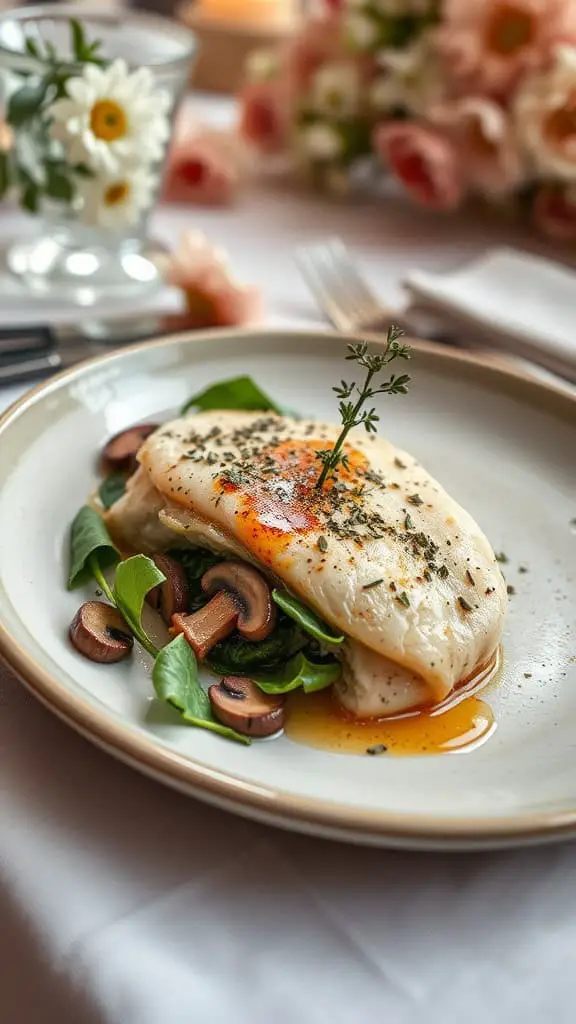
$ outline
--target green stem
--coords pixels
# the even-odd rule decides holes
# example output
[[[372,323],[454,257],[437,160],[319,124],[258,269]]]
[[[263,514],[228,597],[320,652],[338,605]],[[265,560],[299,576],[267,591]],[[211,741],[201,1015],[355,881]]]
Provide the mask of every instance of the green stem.
[[[351,429],[356,425],[356,418],[366,399],[369,388],[370,382],[376,371],[369,369],[364,385],[363,389],[360,393],[356,404],[349,420],[344,426],[336,442],[332,451],[330,460],[327,460],[315,485],[316,489],[321,489],[326,481],[329,473],[336,468],[340,458],[340,452],[344,444],[346,438]]]
[[[137,631],[137,632],[133,630],[136,638],[143,648],[155,659],[159,653],[159,649],[155,647],[144,632]]]
[[[116,603],[112,592],[102,572],[96,555],[92,554],[89,560],[90,568],[94,577],[104,594],[112,605],[116,608]]]

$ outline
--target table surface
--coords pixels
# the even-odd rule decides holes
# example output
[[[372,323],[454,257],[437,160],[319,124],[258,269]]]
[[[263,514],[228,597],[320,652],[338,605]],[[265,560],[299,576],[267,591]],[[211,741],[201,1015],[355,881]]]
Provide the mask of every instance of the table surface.
[[[236,818],[162,788],[93,748],[45,711],[4,668],[0,671],[0,1019],[7,1024],[254,1024],[336,1024],[376,1019],[398,1024],[463,1020],[468,1024],[522,1020],[526,1024],[573,1022],[576,993],[576,848],[573,844],[480,855],[437,855],[367,850],[280,832]],[[409,268],[449,269],[499,243],[536,249],[535,239],[504,224],[466,217],[438,219],[396,200],[353,207],[323,202],[271,186],[250,192],[235,210],[160,209],[153,223],[155,235],[172,246],[181,228],[198,227],[226,248],[245,278],[263,284],[268,323],[318,324],[318,314],[292,259],[295,246],[338,232],[353,247],[368,278],[390,303],[401,299],[400,281]],[[0,316],[5,323],[29,316],[20,299],[0,282]],[[27,229],[20,213],[1,211],[0,242]],[[227,104],[202,102],[202,111],[220,122],[231,117]],[[14,389],[0,393],[2,406],[17,394]]]

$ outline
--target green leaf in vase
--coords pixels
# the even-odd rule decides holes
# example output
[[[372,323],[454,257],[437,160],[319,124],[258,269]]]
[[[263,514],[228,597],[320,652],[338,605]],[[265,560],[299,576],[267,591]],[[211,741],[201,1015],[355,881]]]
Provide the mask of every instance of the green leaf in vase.
[[[19,127],[31,119],[39,110],[45,98],[47,85],[46,80],[42,79],[34,84],[27,83],[13,93],[8,101],[6,112],[6,122],[14,127]]]
[[[74,194],[74,188],[69,176],[69,170],[66,164],[59,162],[54,162],[50,161],[45,164],[46,179],[45,182],[45,192],[49,197],[63,202],[70,203]]]

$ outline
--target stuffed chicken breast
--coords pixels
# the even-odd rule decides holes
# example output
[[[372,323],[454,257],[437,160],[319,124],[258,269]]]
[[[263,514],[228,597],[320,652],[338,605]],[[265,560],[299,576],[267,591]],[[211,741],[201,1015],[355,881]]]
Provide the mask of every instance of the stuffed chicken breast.
[[[321,489],[316,486],[322,466],[317,453],[332,447],[340,431],[336,425],[261,413],[218,411],[193,415],[167,423],[148,438],[139,453],[140,467],[124,495],[107,513],[107,524],[121,545],[138,550],[155,551],[179,544],[184,536],[190,542],[255,564],[298,597],[347,639],[340,649],[344,672],[337,691],[344,706],[361,717],[380,716],[443,700],[459,682],[471,676],[492,658],[500,642],[507,600],[505,584],[491,546],[471,516],[458,505],[415,459],[378,436],[352,431],[344,448],[345,461]]]

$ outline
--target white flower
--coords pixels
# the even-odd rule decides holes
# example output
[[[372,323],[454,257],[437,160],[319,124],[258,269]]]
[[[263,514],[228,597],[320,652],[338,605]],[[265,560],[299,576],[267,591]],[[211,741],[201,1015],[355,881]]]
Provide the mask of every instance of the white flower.
[[[247,78],[249,82],[262,82],[276,77],[279,69],[279,62],[277,54],[272,49],[260,48],[250,52],[246,61],[245,69]]]
[[[369,50],[373,48],[378,38],[378,26],[374,19],[359,9],[350,13],[346,16],[345,23],[345,30],[348,37],[353,46],[359,50]]]
[[[379,111],[389,110],[396,107],[403,107],[416,114],[425,115],[435,106],[445,100],[448,92],[448,87],[444,68],[433,46],[430,34],[425,33],[405,50],[385,50],[378,55],[378,62],[385,74],[375,80],[370,91],[370,99],[374,108]]]
[[[56,101],[49,110],[53,120],[51,131],[54,138],[64,143],[70,164],[85,163],[93,170],[116,174],[122,168],[133,167],[160,160],[169,135],[169,122],[167,116],[170,100],[166,92],[155,88],[153,76],[147,67],[130,72],[125,62],[119,59],[106,68],[86,63],[80,76],[69,79],[66,84],[67,97]]]
[[[356,66],[347,61],[323,65],[313,78],[311,90],[311,104],[315,110],[330,117],[343,118],[351,117],[357,112],[361,95],[361,86],[359,73]]]
[[[343,141],[338,132],[330,125],[326,123],[317,123],[300,130],[300,145],[307,156],[313,160],[328,161],[338,157],[342,154]]]
[[[83,178],[78,180],[76,194],[81,203],[78,216],[83,223],[108,229],[122,228],[126,225],[135,224],[151,205],[158,182],[157,176],[145,169],[139,168],[117,176],[100,175],[93,178]]]
[[[576,181],[576,46],[559,46],[556,51],[554,64],[550,70],[529,76],[520,87],[515,104],[515,116],[520,141],[531,158],[536,169],[544,174],[570,181]]]

